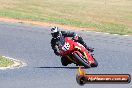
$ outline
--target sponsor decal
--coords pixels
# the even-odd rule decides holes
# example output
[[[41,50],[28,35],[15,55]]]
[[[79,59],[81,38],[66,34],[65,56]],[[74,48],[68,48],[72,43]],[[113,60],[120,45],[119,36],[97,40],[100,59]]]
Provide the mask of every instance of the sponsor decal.
[[[85,70],[83,68],[82,70],[80,66],[79,68],[77,76],[76,74],[76,79],[77,83],[81,85],[88,84],[92,83],[92,84],[96,83],[97,84],[126,84],[131,82],[131,76],[128,74],[86,74]]]

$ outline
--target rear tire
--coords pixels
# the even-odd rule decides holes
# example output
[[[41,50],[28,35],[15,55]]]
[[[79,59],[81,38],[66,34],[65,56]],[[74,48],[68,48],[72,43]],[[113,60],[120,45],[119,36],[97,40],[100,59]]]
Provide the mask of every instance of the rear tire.
[[[83,59],[85,58],[81,58],[77,53],[73,53],[74,58],[78,60],[77,61],[78,63],[86,68],[90,68],[91,67],[88,62]]]

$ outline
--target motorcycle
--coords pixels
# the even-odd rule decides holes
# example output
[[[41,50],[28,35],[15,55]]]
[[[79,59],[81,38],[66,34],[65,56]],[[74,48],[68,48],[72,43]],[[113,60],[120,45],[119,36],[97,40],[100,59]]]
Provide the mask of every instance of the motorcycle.
[[[58,46],[59,51],[61,56],[66,56],[67,57],[69,62],[72,63],[76,64],[78,66],[79,65],[80,66],[84,66],[85,68],[96,67],[98,66],[98,63],[95,59],[92,54],[90,54],[86,48],[81,44],[77,42],[73,39],[71,39],[68,37],[63,37],[63,35],[60,39]]]

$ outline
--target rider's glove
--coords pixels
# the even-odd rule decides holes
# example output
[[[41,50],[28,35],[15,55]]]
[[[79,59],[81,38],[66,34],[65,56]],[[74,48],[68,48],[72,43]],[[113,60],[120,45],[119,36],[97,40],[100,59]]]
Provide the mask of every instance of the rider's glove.
[[[88,51],[93,52],[94,50],[94,48],[90,48],[92,47],[88,48]]]
[[[73,40],[78,40],[78,36],[79,37],[76,33],[75,36],[74,35]]]

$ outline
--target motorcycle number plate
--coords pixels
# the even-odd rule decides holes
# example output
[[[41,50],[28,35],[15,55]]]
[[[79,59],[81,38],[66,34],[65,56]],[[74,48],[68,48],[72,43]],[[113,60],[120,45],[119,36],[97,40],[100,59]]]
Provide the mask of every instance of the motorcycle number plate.
[[[62,48],[62,50],[66,51],[70,49],[70,45],[67,41]]]

